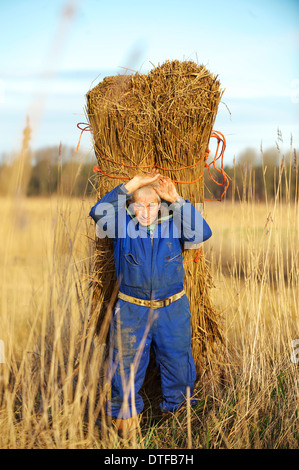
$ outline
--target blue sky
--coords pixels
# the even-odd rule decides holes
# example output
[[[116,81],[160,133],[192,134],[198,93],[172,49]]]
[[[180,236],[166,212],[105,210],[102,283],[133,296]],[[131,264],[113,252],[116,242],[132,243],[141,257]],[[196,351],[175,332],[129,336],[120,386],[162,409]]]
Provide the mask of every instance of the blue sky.
[[[0,0],[0,124],[1,128],[0,154],[19,150],[26,116],[29,115],[33,127],[32,148],[61,144],[76,146],[79,136],[76,124],[86,120],[84,109],[86,92],[106,75],[114,75],[123,71],[120,67],[127,67],[145,74],[155,65],[174,59],[183,60],[188,59],[205,65],[213,74],[217,74],[225,91],[218,113],[214,128],[225,134],[227,142],[225,162],[229,164],[247,147],[252,147],[259,151],[261,143],[264,149],[276,145],[278,127],[283,135],[283,146],[288,152],[291,134],[294,146],[299,147],[299,2],[295,0],[232,0],[207,2],[202,0],[138,0],[76,0]],[[82,138],[81,150],[91,152],[91,137],[86,133]]]

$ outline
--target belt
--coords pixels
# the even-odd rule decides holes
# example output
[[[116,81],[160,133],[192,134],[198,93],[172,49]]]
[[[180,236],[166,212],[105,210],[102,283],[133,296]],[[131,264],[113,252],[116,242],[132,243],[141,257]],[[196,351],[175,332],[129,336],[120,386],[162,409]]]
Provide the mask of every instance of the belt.
[[[149,307],[153,309],[161,308],[169,305],[177,300],[181,298],[185,295],[185,293],[184,288],[183,290],[171,296],[164,299],[154,300],[147,300],[136,298],[132,296],[127,295],[121,292],[118,293],[118,298],[137,305]]]

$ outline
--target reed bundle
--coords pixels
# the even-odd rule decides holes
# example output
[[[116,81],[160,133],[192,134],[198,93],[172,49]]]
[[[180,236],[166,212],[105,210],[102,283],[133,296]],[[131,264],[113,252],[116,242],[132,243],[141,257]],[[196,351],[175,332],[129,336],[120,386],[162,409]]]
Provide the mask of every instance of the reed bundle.
[[[169,61],[157,67],[147,74],[122,75],[107,77],[87,94],[87,113],[92,132],[95,152],[99,164],[98,181],[98,198],[117,185],[138,173],[150,171],[152,167],[157,167],[161,173],[166,175],[176,182],[179,194],[193,203],[204,203],[204,172],[210,138],[222,93],[219,81],[203,66],[190,61]],[[185,287],[191,310],[192,345],[198,376],[202,378],[207,371],[208,362],[213,376],[223,352],[224,339],[220,318],[210,299],[209,290],[213,284],[210,272],[202,251],[200,255],[197,248],[183,251],[185,267]],[[111,296],[115,281],[112,246],[107,240],[97,240],[94,279],[95,295],[95,311],[100,325],[103,320],[104,311]]]

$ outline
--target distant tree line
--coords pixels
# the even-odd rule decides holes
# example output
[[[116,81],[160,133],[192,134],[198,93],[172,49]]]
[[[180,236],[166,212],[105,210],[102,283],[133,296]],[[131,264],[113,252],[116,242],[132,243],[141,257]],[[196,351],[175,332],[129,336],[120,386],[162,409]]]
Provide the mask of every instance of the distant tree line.
[[[73,148],[59,146],[43,148],[33,152],[26,148],[17,158],[4,158],[0,168],[0,196],[18,192],[29,197],[37,196],[46,197],[56,194],[62,194],[66,196],[78,197],[95,195],[96,178],[93,169],[96,162],[95,157],[91,155],[87,157],[80,153],[75,153]],[[280,155],[278,148],[268,149],[258,157],[255,151],[249,148],[245,150],[231,166],[225,165],[224,170],[229,182],[229,186],[224,195],[225,199],[265,201],[274,198],[279,188],[279,197],[288,200],[298,199],[298,169],[297,152],[294,148],[287,156]],[[206,168],[205,172],[205,199],[220,199],[226,185],[220,185],[224,177],[211,166],[211,171],[214,181],[210,177]]]
[[[0,163],[0,195],[16,194],[20,193],[25,196],[32,197],[48,197],[55,194],[60,194],[72,197],[78,197],[91,194],[94,190],[92,180],[95,180],[93,170],[94,162],[87,158],[84,154],[74,152],[74,148],[53,146],[40,149],[34,152],[28,151],[23,151],[17,156],[4,156],[2,165]]]
[[[231,166],[224,166],[225,174],[229,181],[229,185],[224,195],[225,199],[262,201],[274,199],[278,194],[280,200],[291,201],[298,200],[299,194],[298,188],[299,178],[298,160],[297,157],[298,153],[295,148],[286,155],[281,154],[278,148],[270,148],[263,152],[259,157],[254,150],[249,148],[245,150]],[[205,178],[205,197],[208,199],[213,198],[220,199],[225,186],[218,185],[211,180],[207,175]],[[213,177],[220,184],[223,180],[222,175],[214,170]]]

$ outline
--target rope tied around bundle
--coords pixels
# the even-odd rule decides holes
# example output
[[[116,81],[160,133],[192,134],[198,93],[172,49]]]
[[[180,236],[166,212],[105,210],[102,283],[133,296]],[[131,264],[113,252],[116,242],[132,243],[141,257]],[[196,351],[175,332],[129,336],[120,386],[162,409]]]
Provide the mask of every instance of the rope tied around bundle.
[[[103,155],[98,153],[101,158],[117,166],[134,169],[145,169],[156,168],[163,171],[179,171],[197,167],[204,159],[205,163],[204,168],[207,168],[210,179],[219,186],[225,186],[220,198],[210,199],[203,199],[206,201],[221,201],[229,186],[229,181],[223,166],[224,153],[226,148],[226,140],[224,136],[221,132],[213,130],[210,137],[217,139],[217,145],[214,157],[209,164],[207,161],[210,155],[210,150],[208,149],[204,155],[204,157],[199,159],[195,163],[177,168],[166,168],[159,165],[155,162],[147,165],[130,165],[126,163],[116,161]],[[113,175],[106,172],[98,166],[94,166],[92,171],[98,172],[112,179],[118,179],[129,180],[133,177],[121,175]],[[78,143],[75,151],[78,152],[82,136],[85,131],[92,131],[91,125],[87,123],[78,123],[77,126],[81,131]],[[191,181],[184,181],[173,179],[171,180],[175,183],[189,185],[198,182],[204,175],[204,169],[199,177]],[[222,181],[220,182],[215,179],[211,173],[211,164],[217,173],[222,174]],[[221,159],[220,168],[216,166],[216,162]],[[220,146],[221,143],[221,149],[219,152]]]

